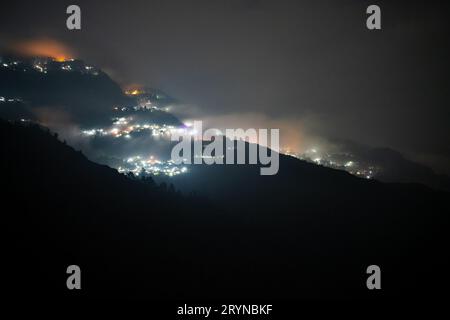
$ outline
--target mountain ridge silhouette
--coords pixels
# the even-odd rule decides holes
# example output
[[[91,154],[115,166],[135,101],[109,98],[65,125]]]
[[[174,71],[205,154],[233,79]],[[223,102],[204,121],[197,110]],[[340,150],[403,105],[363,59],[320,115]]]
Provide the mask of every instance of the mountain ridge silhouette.
[[[372,293],[365,286],[367,265],[381,265],[384,298],[410,297],[421,293],[429,298],[439,297],[446,284],[446,251],[448,219],[448,194],[417,185],[385,184],[356,178],[344,172],[313,166],[292,158],[280,165],[280,177],[265,180],[268,191],[264,188],[263,176],[255,175],[254,181],[236,180],[246,170],[252,171],[246,176],[253,176],[256,167],[228,166],[227,177],[245,196],[233,199],[227,192],[221,200],[181,195],[163,186],[118,174],[115,170],[90,162],[81,154],[57,139],[55,135],[36,125],[13,124],[0,120],[3,196],[12,208],[3,215],[6,230],[7,292],[19,298],[32,297],[36,299],[60,298],[76,296],[84,299],[99,298],[199,299],[238,299],[369,298]],[[65,269],[72,264],[80,265],[82,272],[82,290],[75,292],[67,290]],[[211,178],[222,177],[222,167],[205,168],[219,171]],[[259,180],[260,188],[249,191],[255,182]],[[30,267],[33,271],[33,286],[28,277]],[[304,178],[291,188],[299,175]],[[223,200],[228,198],[233,203],[225,206]],[[214,180],[202,187],[212,188]]]

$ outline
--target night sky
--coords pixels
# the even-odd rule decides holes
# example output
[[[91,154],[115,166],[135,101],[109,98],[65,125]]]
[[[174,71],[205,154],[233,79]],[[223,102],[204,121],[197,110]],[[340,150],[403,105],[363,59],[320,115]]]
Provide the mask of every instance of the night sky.
[[[137,84],[159,88],[186,104],[177,112],[182,118],[203,119],[212,127],[281,127],[284,143],[295,149],[301,149],[312,143],[331,144],[338,140],[346,139],[372,146],[391,147],[418,161],[431,165],[438,171],[450,173],[450,130],[449,59],[449,3],[434,1],[358,1],[210,1],[41,1],[3,1],[0,13],[0,47],[7,49],[44,37],[67,47],[71,55],[101,67],[123,86]],[[66,30],[66,6],[77,3],[82,9],[82,31]],[[382,31],[369,31],[366,27],[366,7],[377,3],[382,9]]]

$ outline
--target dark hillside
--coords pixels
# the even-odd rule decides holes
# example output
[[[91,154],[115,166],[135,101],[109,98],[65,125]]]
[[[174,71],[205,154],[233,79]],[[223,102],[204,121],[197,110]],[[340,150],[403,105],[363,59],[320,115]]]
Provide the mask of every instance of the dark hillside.
[[[366,290],[365,283],[367,265],[380,264],[383,274],[381,297],[402,297],[420,294],[439,297],[447,282],[448,196],[417,185],[391,185],[356,178],[346,173],[308,164],[293,158],[282,157],[279,174],[271,177],[259,176],[258,168],[245,166],[214,166],[193,168],[192,179],[204,179],[197,185],[219,190],[223,196],[207,199],[190,196],[181,196],[170,188],[155,185],[152,181],[128,178],[107,167],[93,163],[41,127],[30,125],[19,125],[1,121],[0,138],[2,178],[2,199],[11,208],[2,212],[5,241],[4,261],[8,271],[5,289],[21,297],[39,292],[40,297],[60,297],[73,294],[89,298],[97,297],[196,298],[216,299],[223,298],[363,298],[376,293]],[[83,273],[83,290],[74,293],[65,288],[67,265],[79,264]],[[197,175],[204,170],[208,175]]]

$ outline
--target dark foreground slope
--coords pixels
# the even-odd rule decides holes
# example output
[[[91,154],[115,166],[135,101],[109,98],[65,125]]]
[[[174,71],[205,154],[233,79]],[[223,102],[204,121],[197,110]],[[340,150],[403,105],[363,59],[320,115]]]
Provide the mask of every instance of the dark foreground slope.
[[[261,299],[406,297],[441,298],[447,284],[447,265],[448,195],[413,185],[389,185],[358,179],[342,172],[307,164],[292,158],[282,158],[279,175],[269,177],[259,176],[258,168],[243,166],[222,166],[200,167],[191,176],[204,190],[216,188],[223,196],[209,200],[184,197],[147,182],[131,180],[106,167],[95,164],[38,127],[16,125],[0,122],[3,209],[4,262],[8,270],[5,290],[18,298],[31,297],[37,298],[78,296],[89,298],[122,297],[138,297],[162,299],[207,299],[244,298]],[[82,291],[75,292],[66,289],[66,267],[73,263],[82,268]],[[380,265],[382,272],[382,291],[375,292],[366,289],[366,267],[372,264]]]

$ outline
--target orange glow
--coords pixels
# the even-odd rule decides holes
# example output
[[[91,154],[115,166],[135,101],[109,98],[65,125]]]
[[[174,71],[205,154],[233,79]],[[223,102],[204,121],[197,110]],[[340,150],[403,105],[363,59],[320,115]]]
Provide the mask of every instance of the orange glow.
[[[127,90],[126,89],[125,94],[130,95],[138,95],[144,93],[143,91],[136,89],[132,90]]]
[[[140,95],[145,93],[145,91],[142,85],[135,83],[127,85],[126,84],[123,88],[125,94],[127,95],[131,95],[135,96],[136,95]]]
[[[59,62],[63,62],[72,58],[73,54],[69,48],[63,44],[57,41],[51,39],[43,38],[41,39],[36,39],[19,42],[13,45],[13,50],[17,51],[20,54],[30,56],[50,57]]]
[[[68,60],[69,59],[64,56],[58,56],[53,59],[56,60],[58,62],[63,62]]]

